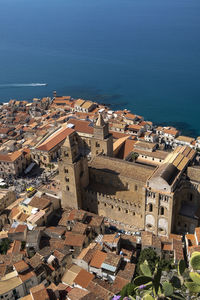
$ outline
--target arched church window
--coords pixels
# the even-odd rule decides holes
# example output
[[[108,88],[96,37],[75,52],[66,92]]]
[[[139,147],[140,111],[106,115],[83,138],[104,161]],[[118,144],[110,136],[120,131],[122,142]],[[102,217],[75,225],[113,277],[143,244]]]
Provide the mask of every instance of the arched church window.
[[[64,156],[66,157],[70,156],[69,155],[67,151],[64,151]]]
[[[164,215],[164,207],[162,205],[160,208],[160,215]]]
[[[153,210],[153,206],[150,202],[149,204],[149,212],[152,212]]]

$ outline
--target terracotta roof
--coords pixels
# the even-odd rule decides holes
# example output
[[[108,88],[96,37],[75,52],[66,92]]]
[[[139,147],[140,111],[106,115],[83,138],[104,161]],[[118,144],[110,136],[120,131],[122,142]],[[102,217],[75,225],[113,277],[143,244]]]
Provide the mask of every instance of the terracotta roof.
[[[120,269],[117,275],[118,276],[127,280],[130,282],[132,281],[133,276],[135,272],[135,264],[134,264],[127,262],[123,269]]]
[[[90,266],[93,267],[97,268],[101,268],[102,263],[105,261],[107,254],[104,252],[97,250],[94,255],[90,263]]]
[[[95,104],[95,103],[91,101],[87,101],[80,106],[83,108],[88,109]]]
[[[85,104],[85,100],[81,99],[79,99],[75,101],[75,106],[82,106],[83,104],[84,102]]]
[[[102,242],[105,243],[112,243],[116,244],[115,243],[117,244],[120,238],[120,236],[115,233],[113,234],[107,234],[103,235],[103,237]]]
[[[40,197],[40,198],[36,196],[34,197],[33,197],[29,204],[29,206],[31,206],[42,210],[43,209],[45,208],[51,203],[50,200],[45,197]]]
[[[64,128],[66,129],[62,129],[58,132],[54,134],[45,141],[39,146],[36,148],[39,150],[45,151],[49,151],[55,147],[55,146],[61,142],[66,139],[66,137],[70,135],[70,134],[74,132],[74,130],[70,128]]]
[[[29,259],[29,263],[33,268],[37,268],[38,266],[42,264],[42,256],[40,254],[36,253],[33,257]]]
[[[30,290],[30,292],[32,296],[33,300],[48,300],[50,299],[46,289],[44,285],[45,284],[41,284],[39,285],[38,285],[34,287],[33,286]]]
[[[84,258],[88,252],[89,250],[94,249],[94,247],[98,244],[94,243],[90,243],[86,248],[82,249],[82,250],[78,257],[76,258],[82,260],[83,258],[84,260]]]
[[[8,249],[7,253],[10,253],[15,254],[20,253],[21,247],[21,241],[15,240],[12,244],[12,245],[10,249]]]
[[[16,263],[14,265],[15,268],[18,273],[21,272],[22,272],[28,269],[30,267],[26,264],[28,263],[26,263],[22,260],[20,261],[19,261]]]
[[[93,257],[97,249],[96,248],[96,247],[92,249],[89,249],[85,255],[82,259],[84,261],[88,264],[89,264]]]
[[[36,277],[36,274],[32,271],[28,271],[30,272],[24,272],[20,274],[19,275],[19,276],[23,283],[24,282],[25,282],[33,277]]]
[[[109,130],[109,133],[112,134],[113,138],[113,139],[117,139],[127,136],[127,133],[116,132],[114,131]]]
[[[63,249],[65,245],[65,241],[63,239],[59,238],[51,238],[49,242],[50,243],[50,247],[52,250],[57,249]]]
[[[19,214],[20,214],[20,209],[17,207],[13,207],[10,213],[10,217],[13,218]]]
[[[137,116],[133,114],[129,113],[126,113],[124,117],[128,119],[130,119],[134,120]]]
[[[78,222],[73,226],[72,231],[75,232],[82,234],[84,234],[87,228],[87,224],[84,224],[80,222]]]
[[[82,287],[83,288],[87,288],[89,284],[95,276],[92,274],[83,269],[78,273],[78,274],[74,280],[74,283]]]
[[[66,269],[64,274],[62,278],[62,283],[64,283],[64,284],[72,286],[74,282],[74,278],[75,279],[82,268],[77,265],[73,265],[68,269]]]
[[[138,131],[142,128],[143,128],[143,126],[136,124],[132,124],[128,126],[128,130],[129,129],[133,130]]]
[[[28,219],[29,215],[24,213],[21,213],[17,218],[18,221],[23,222],[24,222]]]
[[[178,136],[176,139],[176,140],[185,142],[190,143],[194,141],[194,138],[186,136]]]
[[[65,245],[73,246],[78,247],[82,247],[84,242],[86,238],[86,236],[84,235],[79,234],[71,232],[66,232],[65,237],[66,237],[65,240]]]
[[[90,293],[88,291],[75,287],[77,288],[73,288],[68,294],[68,299],[73,300],[77,300],[84,299],[82,298]]]
[[[71,119],[66,123],[71,124],[75,125],[74,126],[73,129],[78,132],[81,133],[93,134],[93,132],[94,130],[92,126],[88,126],[92,123],[91,122],[82,120],[75,119]]]
[[[174,256],[177,261],[183,259],[184,259],[184,257],[182,243],[181,241],[174,239],[173,240],[173,244]]]
[[[6,272],[7,268],[6,264],[2,264],[1,262],[0,267],[0,278],[4,276]]]
[[[61,236],[65,233],[66,229],[62,227],[56,226],[58,227],[50,226],[52,227],[47,227],[45,230],[45,232],[51,234],[49,233],[54,234],[55,234],[59,236]]]
[[[96,279],[94,279],[94,280],[90,282],[87,289],[93,293],[97,296],[98,296],[102,299],[106,300],[110,300],[113,295],[114,297],[114,293],[107,288],[106,286],[100,285],[98,280]]]
[[[175,136],[177,135],[179,131],[174,129],[164,129],[163,131],[168,134]]]
[[[0,161],[5,162],[13,162],[19,158],[22,154],[22,152],[20,151],[16,151],[11,154],[0,154]]]
[[[121,259],[121,256],[118,255],[112,252],[108,252],[105,259],[103,263],[104,263],[105,266],[105,264],[110,265],[116,267],[117,267]]]
[[[173,249],[172,248],[172,244],[164,244],[163,249],[161,250],[166,251],[172,251]]]
[[[65,258],[65,254],[64,254],[61,252],[57,250],[55,250],[53,254],[58,260],[60,262]]]
[[[26,227],[28,226],[24,225],[19,224],[15,229],[15,233],[19,233],[23,232],[28,228]]]
[[[116,294],[117,294],[121,291],[123,287],[129,283],[130,281],[124,278],[117,276],[116,277],[114,283],[112,285],[112,291]]]

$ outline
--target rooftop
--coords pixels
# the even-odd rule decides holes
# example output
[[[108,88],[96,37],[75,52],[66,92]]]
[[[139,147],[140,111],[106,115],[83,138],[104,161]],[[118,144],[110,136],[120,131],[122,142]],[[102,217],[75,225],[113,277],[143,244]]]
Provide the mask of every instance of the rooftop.
[[[153,167],[141,165],[134,163],[123,161],[119,159],[112,158],[104,156],[95,156],[89,163],[89,167],[96,169],[98,169],[104,172],[112,173],[118,175],[126,177],[129,177],[138,181],[145,183],[148,178],[152,173],[154,169]]]
[[[89,284],[95,276],[92,274],[83,269],[82,268],[74,280],[74,283],[82,287],[83,288],[87,288]]]
[[[46,151],[50,151],[52,149],[57,145],[66,139],[66,137],[70,135],[70,134],[74,132],[74,130],[70,128],[62,128],[57,132],[55,133],[44,141],[43,143],[38,146],[37,147],[38,150]]]

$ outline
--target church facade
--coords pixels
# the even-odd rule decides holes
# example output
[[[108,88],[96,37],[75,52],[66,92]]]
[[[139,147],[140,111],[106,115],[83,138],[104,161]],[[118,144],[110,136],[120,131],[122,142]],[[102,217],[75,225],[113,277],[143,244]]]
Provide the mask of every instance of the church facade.
[[[122,223],[130,225],[135,230],[147,230],[159,235],[167,236],[172,232],[176,233],[193,232],[193,229],[198,226],[199,222],[200,209],[200,169],[195,164],[196,151],[188,147],[177,147],[173,152],[169,153],[163,162],[157,166],[153,166],[117,159],[113,157],[113,143],[112,136],[109,132],[107,122],[106,124],[100,114],[94,128],[90,143],[91,147],[90,159],[82,154],[79,147],[82,143],[81,137],[74,131],[67,137],[61,149],[61,158],[59,162],[59,173],[62,189],[62,206],[87,210],[92,212],[118,221]]]

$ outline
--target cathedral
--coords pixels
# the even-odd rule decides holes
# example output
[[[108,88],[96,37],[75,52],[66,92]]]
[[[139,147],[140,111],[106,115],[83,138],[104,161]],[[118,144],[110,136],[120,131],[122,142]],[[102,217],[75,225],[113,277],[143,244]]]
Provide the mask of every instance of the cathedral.
[[[89,141],[90,152],[89,155],[83,155],[82,146],[85,142],[81,136],[74,130],[69,134],[61,148],[61,157],[59,161],[59,173],[62,189],[62,207],[72,207],[89,211],[105,217],[111,218],[123,223],[130,225],[133,230],[147,230],[162,236],[167,236],[171,233],[180,233],[193,232],[195,227],[199,226],[200,206],[200,168],[196,163],[196,151],[190,147],[184,146],[180,146],[168,154],[162,163],[156,166],[127,161],[113,157],[113,141],[112,134],[110,134],[108,125],[100,114],[93,128],[93,134]]]

